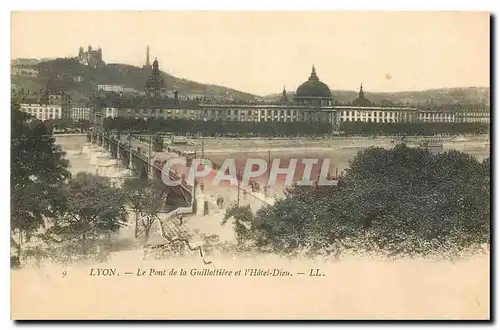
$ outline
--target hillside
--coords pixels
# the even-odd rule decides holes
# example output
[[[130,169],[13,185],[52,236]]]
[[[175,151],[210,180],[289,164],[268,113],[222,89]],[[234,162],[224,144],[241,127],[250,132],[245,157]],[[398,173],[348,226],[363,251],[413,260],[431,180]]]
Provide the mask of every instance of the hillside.
[[[61,58],[36,64],[40,75],[36,78],[17,76],[12,76],[12,81],[17,87],[36,91],[47,87],[56,90],[63,89],[71,94],[74,99],[78,99],[88,97],[97,90],[97,85],[104,84],[113,84],[122,85],[125,87],[143,91],[145,83],[149,75],[149,70],[125,64],[108,64],[103,67],[95,69],[82,65],[75,59],[68,58]],[[167,91],[172,91],[176,89],[181,97],[194,97],[201,96],[222,98],[223,97],[231,97],[237,100],[251,100],[260,99],[260,97],[225,87],[214,85],[197,83],[197,82],[175,77],[164,72],[160,72],[165,82],[165,87]]]
[[[377,104],[387,104],[388,101],[394,104],[403,103],[410,103],[416,105],[431,103],[437,105],[441,105],[458,103],[465,104],[479,104],[490,105],[490,89],[486,87],[467,87],[465,88],[452,88],[432,89],[420,91],[406,91],[390,93],[375,93],[365,92],[365,97]],[[351,102],[358,97],[358,91],[332,90],[332,96],[341,103],[347,103]],[[282,94],[271,94],[264,97],[267,100],[279,100]],[[289,98],[293,97],[293,93],[289,93]]]
[[[86,98],[95,92],[98,84],[116,84],[142,91],[149,74],[149,70],[126,64],[108,64],[101,68],[95,69],[79,64],[75,58],[60,58],[53,60],[16,59],[11,62],[26,64],[30,63],[39,69],[39,76],[35,78],[20,76],[12,76],[12,83],[18,87],[27,90],[36,91],[48,87],[55,90],[63,89],[71,94],[74,100]],[[414,105],[429,104],[440,105],[457,103],[466,104],[490,104],[490,90],[486,87],[469,87],[465,88],[451,88],[433,89],[421,91],[406,91],[390,93],[375,93],[365,92],[365,96],[376,104],[391,104],[410,103]],[[161,72],[167,91],[178,90],[181,97],[207,97],[226,98],[230,97],[236,100],[254,101],[262,98],[258,96],[221,86],[200,83],[180,78]],[[357,97],[357,91],[332,90],[333,98],[342,103],[349,103]],[[273,101],[281,99],[281,94],[271,94],[264,97],[265,100]],[[293,97],[293,93],[289,93],[289,98]]]

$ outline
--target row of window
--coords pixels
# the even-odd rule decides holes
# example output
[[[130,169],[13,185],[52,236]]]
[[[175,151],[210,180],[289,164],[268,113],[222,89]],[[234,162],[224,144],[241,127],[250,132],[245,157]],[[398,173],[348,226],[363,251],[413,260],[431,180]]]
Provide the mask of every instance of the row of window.
[[[54,112],[58,113],[62,110],[61,109],[53,108],[22,108],[23,110],[28,112],[29,113],[35,113],[39,112],[41,113],[43,112],[48,113],[50,109],[50,112]]]
[[[61,117],[60,115],[56,114],[38,113],[40,114],[33,114],[36,118],[41,120],[54,119],[60,119]]]
[[[442,122],[443,121],[455,121],[455,114],[446,113],[414,113],[407,112],[385,111],[365,112],[367,111],[340,111],[340,121],[356,121],[361,120],[371,122],[390,122],[405,121],[417,118],[417,114],[420,120],[426,120]],[[125,109],[107,108],[106,117],[113,117],[120,116],[133,117],[137,115],[163,116],[166,114],[169,118],[174,115],[188,116],[193,119],[201,111],[193,109]],[[204,109],[203,114],[204,118],[212,119],[217,118],[223,118],[231,120],[241,120],[246,121],[247,119],[258,120],[259,114],[259,110],[242,110],[228,109],[224,110]],[[283,119],[308,119],[312,117],[318,117],[319,113],[304,112],[296,110],[269,110],[263,109],[260,113],[260,118],[264,119],[274,119],[278,118]]]
[[[419,115],[420,116],[443,116],[450,117],[454,114],[446,113],[425,113],[385,111],[356,111],[340,111],[340,116],[357,116],[390,117],[394,117],[398,115],[405,116]],[[134,111],[139,114],[153,114],[158,113],[162,114],[166,113],[185,114],[195,114],[200,110],[190,109],[134,109],[127,109],[128,114]],[[202,114],[206,115],[220,113],[218,114],[237,115],[238,113],[241,115],[252,115],[257,116],[259,115],[259,110],[244,110],[230,109],[224,110],[204,109]],[[260,113],[266,115],[270,113],[283,115],[286,113],[291,113],[298,114],[300,110],[293,110],[289,111],[285,110],[273,110],[261,109]],[[484,116],[484,113],[471,113],[467,115],[480,116]],[[115,108],[107,108],[107,113],[112,113]]]
[[[443,117],[450,118],[454,116],[453,114],[445,113],[420,113],[419,116],[422,117]]]
[[[409,116],[414,114],[413,113],[409,113],[403,112],[403,113],[387,111],[342,111],[341,110],[340,115],[344,117],[351,116],[361,116],[359,115],[371,117],[373,114],[373,117],[394,117],[400,114],[404,116],[407,115]]]
[[[360,118],[356,118],[355,120],[351,118],[340,118],[340,122],[365,122],[372,123],[370,122],[379,123],[394,123],[398,122],[397,119],[389,118],[383,118],[375,119],[369,118],[366,120],[361,120]]]
[[[152,109],[138,109],[134,111],[131,109],[127,109],[126,113],[130,115],[135,113],[140,114],[149,114],[153,115],[158,114],[181,114],[186,115],[190,114],[193,115],[197,113],[197,110],[179,109],[174,110],[170,109],[158,109],[160,110]],[[260,113],[257,111],[247,111],[249,112],[243,110],[238,113],[237,110],[229,110],[225,111],[226,115],[231,116],[253,116],[257,117]],[[261,116],[269,116],[271,115],[276,116],[278,115],[285,116],[299,115],[299,111],[265,111],[261,112]],[[209,111],[204,110],[203,114],[206,116],[224,115],[224,112],[217,112],[214,110]],[[107,114],[110,115],[114,112],[112,108],[107,108]]]

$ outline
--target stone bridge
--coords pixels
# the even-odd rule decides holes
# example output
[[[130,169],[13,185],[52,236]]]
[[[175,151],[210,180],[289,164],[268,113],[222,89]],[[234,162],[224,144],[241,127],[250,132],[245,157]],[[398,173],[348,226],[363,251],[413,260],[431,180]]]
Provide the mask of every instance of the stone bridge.
[[[192,184],[187,181],[193,156],[182,152],[171,147],[164,148],[162,141],[160,148],[153,148],[153,137],[138,137],[114,134],[97,131],[88,132],[87,140],[93,144],[97,144],[108,150],[112,157],[119,160],[140,178],[150,178],[162,180],[162,175],[167,175],[163,169],[164,164],[171,158],[183,158],[188,166],[175,165],[168,169],[168,175],[171,180],[181,180],[181,184],[177,188],[190,206],[194,214],[207,215],[210,209],[224,208],[230,204],[249,205],[255,211],[263,206],[274,203],[274,199],[267,196],[263,193],[254,192],[251,187],[240,186],[241,178],[237,176],[238,186],[232,186],[228,184],[210,185],[210,178],[196,178]],[[217,203],[222,197],[223,205]],[[216,172],[218,164],[213,164]]]
[[[100,132],[94,131],[87,134],[87,141],[91,143],[104,147],[110,153],[111,157],[122,162],[122,164],[133,172],[139,178],[148,178],[162,180],[162,175],[166,175],[163,171],[162,164],[152,158],[150,153],[146,153],[139,147],[134,147],[134,143],[121,139],[117,136]],[[170,170],[168,174],[171,180],[177,180],[181,179],[182,183],[178,186],[180,192],[188,204],[192,206],[193,198],[193,186],[189,185],[183,175]]]

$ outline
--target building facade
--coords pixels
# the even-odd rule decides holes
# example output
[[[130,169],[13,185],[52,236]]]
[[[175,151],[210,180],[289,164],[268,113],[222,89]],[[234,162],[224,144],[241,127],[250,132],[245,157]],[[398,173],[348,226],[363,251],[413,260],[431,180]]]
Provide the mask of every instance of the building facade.
[[[97,85],[98,90],[108,92],[113,92],[117,93],[125,91],[124,90],[124,86],[120,85]]]
[[[39,73],[39,71],[36,66],[22,65],[15,65],[11,67],[11,73],[12,75],[30,77],[38,77]]]
[[[89,121],[91,120],[91,108],[92,107],[87,104],[77,103],[73,103],[72,105],[71,103],[70,118],[74,121],[78,121],[82,120]]]
[[[28,96],[21,99],[20,110],[29,114],[42,121],[60,119],[70,119],[71,111],[71,99],[69,95],[63,92],[57,93],[53,93],[47,91],[37,97]]]
[[[29,114],[42,121],[48,120],[63,119],[63,111],[61,105],[52,105],[37,103],[21,103],[21,110]]]
[[[298,121],[317,122],[327,122],[337,129],[345,122],[381,123],[379,124],[423,122],[435,123],[448,122],[489,122],[489,111],[477,112],[473,115],[466,111],[462,114],[450,110],[440,111],[404,106],[395,106],[389,102],[385,105],[374,104],[365,97],[362,84],[357,98],[347,105],[338,104],[333,98],[329,87],[319,79],[314,65],[309,79],[299,86],[292,99],[288,99],[286,89],[283,90],[281,101],[277,102],[255,102],[251,103],[235,102],[212,102],[200,100],[179,100],[177,91],[174,90],[174,98],[164,97],[164,82],[160,75],[158,60],[154,60],[151,74],[145,85],[146,97],[125,97],[121,96],[102,101],[96,108],[95,119],[100,125],[105,118],[125,118],[146,119],[150,118],[233,121],[248,122],[294,122]]]
[[[473,108],[469,110],[463,110],[455,112],[455,118],[456,122],[461,123],[490,123],[490,119],[491,113],[489,108],[485,107],[479,108]]]

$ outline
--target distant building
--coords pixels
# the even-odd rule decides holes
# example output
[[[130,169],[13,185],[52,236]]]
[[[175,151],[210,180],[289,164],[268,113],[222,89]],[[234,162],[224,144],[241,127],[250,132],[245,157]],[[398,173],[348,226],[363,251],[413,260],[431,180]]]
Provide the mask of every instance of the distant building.
[[[78,60],[80,64],[94,68],[96,68],[104,65],[104,63],[102,59],[102,50],[100,47],[96,50],[93,50],[91,46],[89,44],[87,51],[86,50],[85,52],[83,47],[79,47]]]
[[[123,87],[123,93],[138,94],[140,94],[140,91],[136,90],[137,89],[127,87]]]
[[[490,123],[491,112],[489,107],[482,106],[482,107],[478,106],[471,109],[463,110],[455,112],[455,118],[456,122],[463,123]]]
[[[362,84],[361,82],[360,89],[360,90],[358,94],[358,98],[355,99],[352,103],[353,106],[362,107],[369,107],[373,106],[373,103],[365,97]]]
[[[59,105],[55,105],[41,104],[37,102],[35,103],[21,103],[21,110],[33,116],[42,121],[48,120],[63,119],[62,107]]]
[[[455,111],[447,110],[449,111],[431,110],[432,109],[427,110],[423,109],[424,110],[420,110],[418,114],[418,118],[419,122],[426,123],[433,122],[431,123],[442,122],[446,122],[450,123],[457,122],[456,113]]]
[[[13,66],[20,65],[31,66],[35,66],[41,62],[37,59],[19,58],[17,59],[15,59],[11,60],[11,65]]]
[[[146,82],[145,86],[145,90],[149,97],[150,96],[157,96],[161,95],[164,90],[164,81],[161,75],[159,68],[159,63],[157,59],[155,58],[153,62],[152,72]]]
[[[21,100],[20,109],[42,121],[49,120],[70,118],[71,103],[71,99],[69,95],[63,92],[59,93],[51,93],[50,91],[46,91],[37,97],[29,95]]]
[[[119,93],[124,91],[124,89],[123,85],[98,85],[97,87],[99,91],[100,90],[108,92],[114,92]]]
[[[384,124],[397,123],[430,122],[434,123],[481,122],[489,122],[489,109],[465,109],[461,112],[455,108],[443,111],[442,109],[426,109],[403,105],[397,106],[386,100],[381,104],[375,104],[366,98],[361,84],[357,98],[348,104],[339,104],[332,96],[329,87],[324,83],[320,81],[313,66],[309,79],[299,86],[291,102],[284,87],[281,100],[273,103],[255,102],[245,102],[230,100],[209,100],[204,97],[192,99],[180,98],[178,93],[174,88],[172,97],[167,97],[163,80],[160,74],[158,62],[155,58],[151,73],[145,84],[145,97],[132,97],[122,94],[118,97],[110,97],[100,101],[95,107],[95,121],[100,124],[105,118],[115,118],[119,117],[141,119],[155,118],[174,119],[211,120],[250,122],[313,122],[330,123],[336,131],[341,128],[342,123],[349,122],[358,122]]]
[[[90,121],[91,110],[91,106],[85,103],[72,103],[71,106],[70,115],[70,119],[75,120],[73,121],[85,120]]]
[[[15,66],[11,66],[11,71],[12,75],[20,76],[33,77],[38,77],[39,73],[39,69],[35,66],[27,65],[13,65]]]

